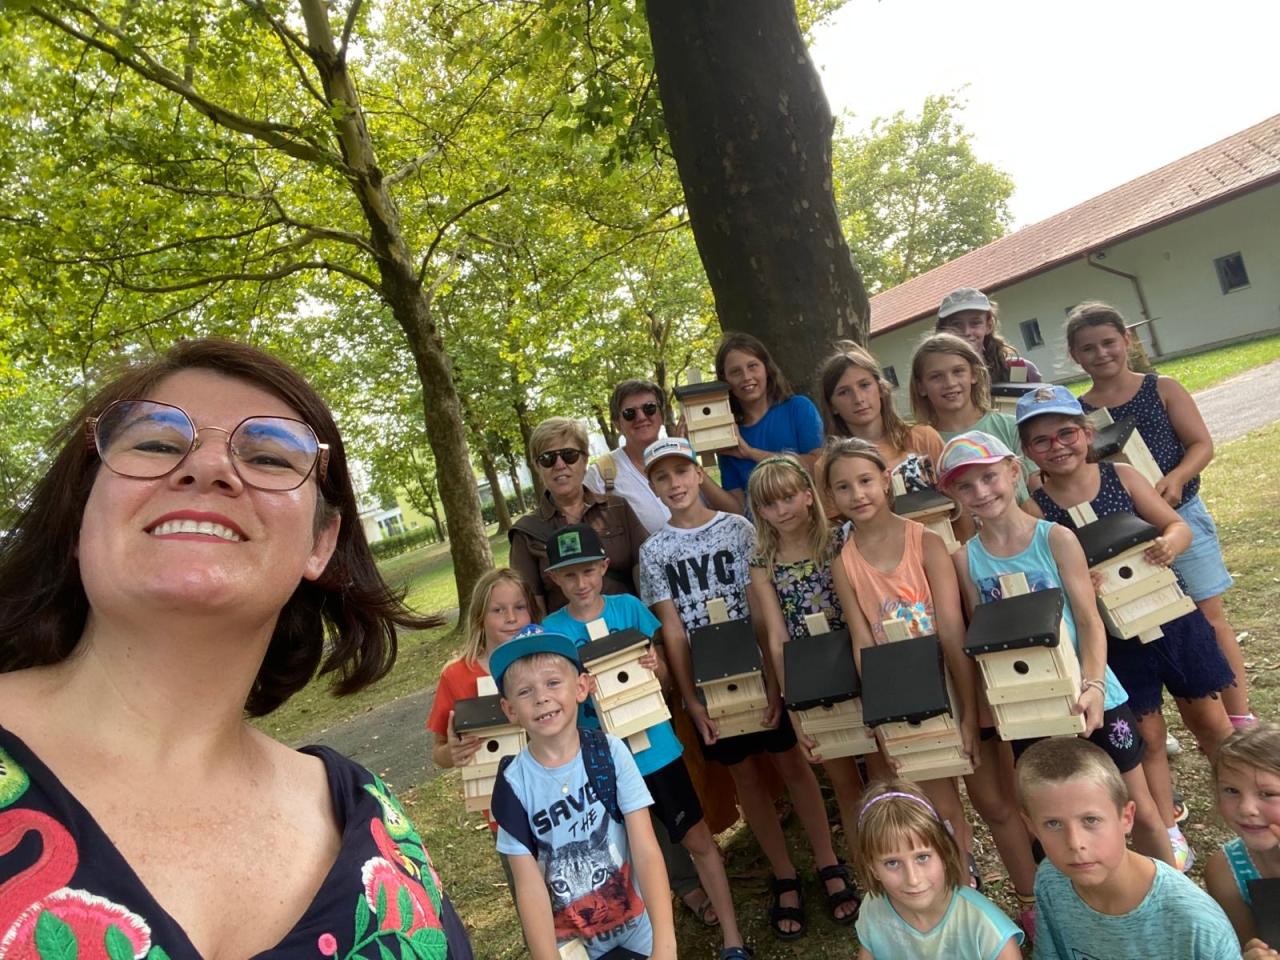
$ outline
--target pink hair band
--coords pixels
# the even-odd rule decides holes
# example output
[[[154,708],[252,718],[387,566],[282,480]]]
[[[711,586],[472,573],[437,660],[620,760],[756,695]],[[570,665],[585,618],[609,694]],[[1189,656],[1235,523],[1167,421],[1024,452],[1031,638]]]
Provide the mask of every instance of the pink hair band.
[[[935,819],[939,819],[934,807],[925,799],[910,793],[898,791],[887,791],[868,801],[860,813],[858,822],[860,826],[871,808],[881,801],[892,798],[900,798],[910,800],[919,804],[926,808]]]

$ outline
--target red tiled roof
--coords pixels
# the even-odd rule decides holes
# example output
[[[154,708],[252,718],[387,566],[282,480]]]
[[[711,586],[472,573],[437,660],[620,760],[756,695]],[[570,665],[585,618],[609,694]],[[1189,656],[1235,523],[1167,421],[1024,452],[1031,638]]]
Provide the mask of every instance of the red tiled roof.
[[[1262,122],[1040,222],[1021,229],[871,298],[871,335],[883,333],[934,313],[945,294],[961,286],[977,287],[990,294],[1013,283],[1188,214],[1280,180],[1280,117],[1280,113]]]

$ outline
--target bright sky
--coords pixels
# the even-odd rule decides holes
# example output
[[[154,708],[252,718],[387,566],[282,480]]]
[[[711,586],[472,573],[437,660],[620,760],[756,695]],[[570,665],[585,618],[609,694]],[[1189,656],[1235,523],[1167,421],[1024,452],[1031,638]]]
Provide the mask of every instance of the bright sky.
[[[973,136],[976,155],[1010,173],[1017,187],[1011,203],[1016,227],[1035,222],[1280,112],[1280,84],[1276,71],[1276,38],[1280,36],[1280,3],[1275,0],[1231,0],[1227,2],[1126,0],[852,0],[816,36],[814,53],[833,112],[852,111],[855,129],[902,109],[915,115],[928,94],[960,91],[968,102],[961,121]]]

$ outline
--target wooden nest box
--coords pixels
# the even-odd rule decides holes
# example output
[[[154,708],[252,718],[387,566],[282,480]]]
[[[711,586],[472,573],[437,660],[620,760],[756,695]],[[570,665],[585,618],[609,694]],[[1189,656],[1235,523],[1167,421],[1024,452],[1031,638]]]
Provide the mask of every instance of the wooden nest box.
[[[876,728],[886,753],[898,762],[898,774],[904,778],[921,781],[972,774],[972,764],[963,753],[959,727],[952,711],[953,697],[944,664],[941,644],[936,634],[920,637],[910,637],[866,648],[862,651],[863,717],[866,724]],[[896,623],[906,628],[902,621],[887,621],[885,626]]]
[[[981,604],[975,607],[966,639],[965,653],[977,660],[986,696],[995,716],[997,729],[1002,739],[1009,740],[1080,734],[1084,729],[1084,717],[1071,713],[1081,693],[1081,668],[1063,619],[1064,593],[1056,588],[1028,593],[1023,573],[1000,578],[1004,599]]]
[[[1026,368],[1022,366],[1011,366],[1010,371],[1011,381],[991,384],[990,393],[993,406],[996,411],[1016,417],[1017,404],[1022,396],[1044,385],[1044,384],[1026,382]]]
[[[1095,434],[1089,450],[1089,459],[1094,462],[1104,460],[1129,464],[1138,470],[1154,487],[1164,476],[1137,428],[1133,418],[1125,418],[1117,422],[1113,421],[1110,414],[1104,407],[1088,414],[1088,419],[1095,429]]]
[[[794,711],[805,734],[815,741],[815,750],[824,760],[873,753],[879,748],[874,736],[864,725],[861,698],[861,687],[856,669],[851,640],[847,630],[830,631],[824,616],[817,614],[809,616],[811,636],[788,641],[783,647],[785,684],[784,697],[789,709]]]
[[[670,718],[659,680],[652,671],[640,665],[639,660],[650,648],[650,639],[637,629],[629,629],[608,633],[603,620],[595,620],[586,626],[593,639],[578,650],[583,666],[596,680],[596,688],[591,697],[604,731],[627,740],[634,752],[648,747],[647,729]]]
[[[702,694],[710,717],[716,721],[720,738],[726,738],[764,730],[762,718],[767,702],[760,651],[753,625],[749,619],[727,621],[724,600],[716,598],[708,602],[712,620],[709,625],[694,629],[689,636],[695,683]]]
[[[729,385],[721,381],[710,381],[703,383],[692,383],[675,388],[673,392],[681,408],[690,443],[698,454],[736,450],[738,446],[737,434],[734,428],[735,419],[730,405]]]
[[[961,545],[953,530],[953,522],[960,517],[960,507],[956,502],[932,487],[910,493],[905,493],[905,483],[900,475],[894,473],[892,480],[894,491],[893,510],[897,515],[919,522],[942,538],[949,552],[954,553]]]
[[[500,760],[504,757],[517,755],[525,746],[527,741],[525,730],[509,721],[501,709],[500,698],[496,693],[457,701],[454,707],[454,731],[456,735],[470,734],[481,739],[481,745],[469,762],[460,768],[463,782],[465,807],[468,811],[488,810]]]
[[[1155,565],[1146,559],[1145,551],[1159,534],[1156,528],[1131,513],[1112,514],[1099,519],[1088,503],[1069,509],[1091,571],[1101,576],[1101,583],[1097,588],[1099,609],[1109,633],[1124,639],[1137,638],[1145,643],[1163,637],[1161,625],[1195,610],[1195,604],[1183,591],[1172,568]]]

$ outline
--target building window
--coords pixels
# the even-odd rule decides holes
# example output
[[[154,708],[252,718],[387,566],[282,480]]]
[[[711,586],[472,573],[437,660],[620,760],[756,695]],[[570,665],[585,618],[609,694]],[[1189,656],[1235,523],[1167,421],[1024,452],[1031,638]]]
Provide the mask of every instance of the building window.
[[[888,365],[882,368],[884,378],[890,382],[895,387],[899,387],[899,381],[894,366]]]
[[[1231,254],[1215,259],[1214,264],[1222,293],[1226,294],[1249,286],[1249,279],[1241,252]]]
[[[1026,349],[1030,349],[1038,347],[1044,344],[1044,340],[1039,325],[1038,318],[1020,322],[1020,328]]]
[[[393,537],[401,535],[406,532],[401,514],[397,513],[389,517],[379,520],[378,523],[384,537]]]

